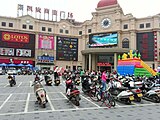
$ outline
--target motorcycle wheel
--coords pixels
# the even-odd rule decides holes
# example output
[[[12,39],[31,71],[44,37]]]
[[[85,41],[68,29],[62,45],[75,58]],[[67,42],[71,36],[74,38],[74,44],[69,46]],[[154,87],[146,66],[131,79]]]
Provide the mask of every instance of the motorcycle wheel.
[[[154,102],[159,103],[160,102],[160,98],[156,95],[153,95],[152,98]]]
[[[141,98],[140,97],[136,97],[138,98],[135,98],[136,103],[137,102],[141,102]]]
[[[15,80],[14,85],[16,85],[16,81]]]
[[[14,85],[10,84],[10,88],[11,87]]]
[[[42,107],[45,108],[46,108],[46,104],[42,104]]]
[[[116,103],[113,97],[110,96],[109,100],[111,104],[112,107],[115,107]]]
[[[92,100],[97,102],[99,99],[98,98],[98,94],[99,94],[97,90],[95,89],[93,89],[89,91],[89,96]]]
[[[79,101],[76,101],[75,104],[77,106],[81,105],[80,104]]]

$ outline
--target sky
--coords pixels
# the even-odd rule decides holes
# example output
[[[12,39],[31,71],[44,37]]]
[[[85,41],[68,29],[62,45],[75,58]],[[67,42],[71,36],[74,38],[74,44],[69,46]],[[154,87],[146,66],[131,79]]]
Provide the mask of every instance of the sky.
[[[24,7],[24,15],[27,14],[27,6],[32,6],[34,11],[32,15],[33,15],[34,18],[35,7],[40,7],[42,10],[43,12],[44,8],[47,8],[51,10],[64,11],[67,13],[69,12],[73,13],[73,17],[76,21],[83,22],[86,20],[90,20],[92,19],[92,15],[91,13],[96,11],[95,8],[97,7],[97,3],[101,0],[1,0],[0,7],[0,16],[15,17],[17,17],[17,6],[18,4],[22,4]],[[118,2],[122,8],[122,9],[125,15],[126,14],[132,13],[133,16],[139,18],[143,17],[152,16],[160,13],[160,0],[118,0]]]

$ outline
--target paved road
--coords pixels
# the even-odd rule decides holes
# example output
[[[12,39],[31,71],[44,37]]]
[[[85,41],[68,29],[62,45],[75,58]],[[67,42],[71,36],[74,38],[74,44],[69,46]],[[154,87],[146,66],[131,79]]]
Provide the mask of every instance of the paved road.
[[[0,79],[0,120],[72,120],[105,120],[103,119],[112,120],[127,120],[131,119],[136,120],[159,120],[160,118],[160,104],[153,103],[149,101],[144,100],[140,103],[133,102],[132,105],[126,105],[122,103],[118,102],[117,103],[115,108],[108,109],[108,108],[104,106],[100,107],[100,103],[91,101],[89,97],[88,97],[82,93],[81,96],[80,106],[77,107],[67,100],[66,96],[65,95],[65,85],[63,81],[60,85],[61,86],[44,86],[47,92],[47,97],[49,101],[46,106],[46,108],[42,108],[37,104],[35,104],[36,98],[33,91],[33,87],[31,85],[34,78],[34,76],[16,76],[17,85],[13,87],[10,87],[7,80],[7,76],[2,76],[1,74]]]

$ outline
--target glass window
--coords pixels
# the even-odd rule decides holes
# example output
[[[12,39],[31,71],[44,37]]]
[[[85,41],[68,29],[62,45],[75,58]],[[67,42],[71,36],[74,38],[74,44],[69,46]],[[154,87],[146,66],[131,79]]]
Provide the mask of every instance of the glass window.
[[[82,31],[79,31],[79,35],[82,35]]]
[[[123,29],[128,29],[128,25],[126,23],[123,27]]]
[[[52,32],[52,28],[48,28],[48,32]]]
[[[9,23],[9,27],[13,27],[13,23]]]
[[[42,31],[46,31],[46,27],[42,27]]]
[[[124,38],[122,42],[122,48],[129,48],[129,39],[128,38]]]
[[[63,33],[63,29],[60,29],[60,33]]]
[[[33,25],[29,25],[29,29],[33,29]]]
[[[22,26],[23,29],[26,29],[27,27],[24,23]]]
[[[2,24],[2,26],[6,26],[6,22],[2,22],[1,26]]]
[[[151,24],[150,23],[146,23],[146,28],[150,28],[151,26]]]
[[[91,33],[92,31],[92,29],[88,29],[88,33]]]
[[[67,30],[65,30],[65,33],[68,34],[70,32]]]
[[[140,24],[140,28],[144,28],[144,24]]]

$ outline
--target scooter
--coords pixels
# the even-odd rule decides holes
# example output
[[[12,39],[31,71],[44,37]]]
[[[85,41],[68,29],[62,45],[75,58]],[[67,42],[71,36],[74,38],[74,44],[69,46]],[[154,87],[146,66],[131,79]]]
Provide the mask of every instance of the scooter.
[[[8,77],[8,78],[10,86],[11,87],[14,85],[16,85],[15,77],[9,76]]]
[[[144,84],[142,88],[141,88],[143,92],[143,99],[152,101],[156,103],[160,103],[160,84],[151,83],[153,84],[149,87],[148,86]]]
[[[75,84],[79,86],[81,81],[80,80],[80,76],[76,76],[75,80]]]
[[[75,87],[77,86],[73,85],[73,83],[71,79],[67,79],[66,82],[66,95],[69,100],[74,104],[77,106],[81,105],[80,104],[80,99],[81,101],[80,95],[80,91]]]
[[[91,80],[89,76],[86,76],[82,82],[82,90],[85,94],[89,94],[89,93],[92,88],[91,87],[92,83],[91,85]]]
[[[58,86],[61,82],[60,81],[60,77],[56,77],[56,79],[54,81],[55,86]]]
[[[44,77],[46,84],[46,85],[51,86],[52,86],[52,81],[51,77],[46,75],[45,77],[44,75]]]
[[[126,87],[133,93],[134,97],[134,101],[139,102],[141,102],[142,96],[143,98],[142,92],[139,87],[136,86],[140,84],[139,82],[134,82],[131,80],[125,80],[127,81],[123,81],[123,86]]]
[[[112,86],[109,91],[115,100],[117,100],[123,102],[127,104],[131,104],[131,100],[132,102],[134,100],[134,96],[132,92],[129,90],[128,89],[128,88],[122,86],[122,84],[118,81],[116,81],[112,80]]]
[[[36,95],[37,100],[36,103],[37,103],[43,107],[44,109],[46,106],[46,104],[48,101],[46,97],[46,92],[41,83],[43,80],[36,80],[38,81],[33,81],[35,82],[31,85],[34,86],[34,92]]]

